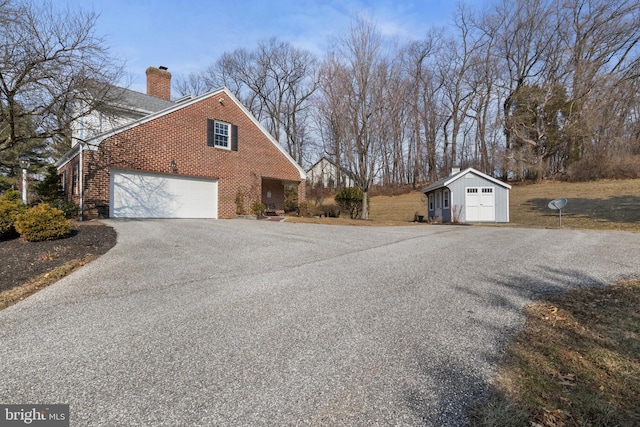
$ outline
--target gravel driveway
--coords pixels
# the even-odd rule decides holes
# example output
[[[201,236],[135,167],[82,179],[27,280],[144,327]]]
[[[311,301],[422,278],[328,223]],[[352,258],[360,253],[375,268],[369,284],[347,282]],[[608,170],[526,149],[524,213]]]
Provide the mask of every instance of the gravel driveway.
[[[70,403],[72,426],[239,425],[415,425],[456,426],[464,423],[466,405],[484,396],[507,338],[522,326],[521,307],[544,293],[576,286],[608,283],[623,275],[640,274],[640,234],[464,226],[347,227],[237,220],[159,220],[151,221],[107,221],[117,229],[119,242],[110,252],[65,279],[18,304],[0,312],[0,403]]]

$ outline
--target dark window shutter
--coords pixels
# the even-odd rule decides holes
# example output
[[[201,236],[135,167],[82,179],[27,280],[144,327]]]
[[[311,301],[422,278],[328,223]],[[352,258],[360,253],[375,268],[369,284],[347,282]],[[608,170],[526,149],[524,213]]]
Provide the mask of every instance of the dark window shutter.
[[[207,145],[210,146],[215,146],[215,121],[211,119],[207,119]]]
[[[238,151],[238,127],[235,125],[231,125],[231,150],[234,151]]]

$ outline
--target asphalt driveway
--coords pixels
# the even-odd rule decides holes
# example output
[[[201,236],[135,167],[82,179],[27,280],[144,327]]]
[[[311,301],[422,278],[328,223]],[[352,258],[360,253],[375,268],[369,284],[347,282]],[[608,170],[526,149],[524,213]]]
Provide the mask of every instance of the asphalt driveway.
[[[508,337],[522,326],[521,307],[544,293],[577,286],[609,283],[620,276],[640,274],[640,234],[457,226],[346,227],[249,221],[159,220],[151,221],[108,221],[118,232],[118,243],[110,252],[65,279],[18,304],[0,312],[0,403],[70,403],[73,426],[238,425],[459,425],[465,421],[465,407],[483,396]]]

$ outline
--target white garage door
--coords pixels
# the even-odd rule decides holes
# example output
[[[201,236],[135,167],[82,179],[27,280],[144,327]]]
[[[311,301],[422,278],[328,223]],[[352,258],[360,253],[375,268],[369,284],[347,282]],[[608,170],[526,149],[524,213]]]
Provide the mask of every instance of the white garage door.
[[[477,221],[495,221],[495,198],[494,187],[467,187],[466,192],[465,203],[466,215],[465,219],[470,222]]]
[[[217,180],[193,178],[133,171],[111,171],[111,193],[110,216],[114,218],[217,218]]]

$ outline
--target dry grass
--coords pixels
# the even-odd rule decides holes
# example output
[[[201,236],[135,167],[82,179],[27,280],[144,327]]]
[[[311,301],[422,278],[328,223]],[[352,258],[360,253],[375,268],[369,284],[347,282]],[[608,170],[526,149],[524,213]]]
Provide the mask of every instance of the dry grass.
[[[0,292],[0,310],[1,310],[18,302],[61,279],[81,267],[98,257],[92,256],[88,256],[81,260],[72,260],[54,269],[50,272],[41,275],[35,278],[23,285],[14,287],[14,288]]]
[[[540,184],[514,185],[510,193],[510,226],[537,228],[559,228],[558,212],[548,208],[548,203],[553,199],[563,197],[568,199],[568,203],[562,214],[562,227],[569,229],[588,229],[628,231],[640,232],[640,179],[633,180],[605,180],[584,183],[546,182]],[[358,221],[330,218],[290,218],[290,222],[306,222],[347,225],[406,225],[414,221],[415,215],[422,215],[426,217],[426,198],[422,193],[416,191],[393,196],[371,196],[369,221]],[[333,199],[327,199],[324,203],[331,203]]]
[[[493,395],[488,401],[473,408],[470,413],[471,425],[486,426],[521,426],[640,426],[640,280],[626,280],[609,287],[575,290],[529,306],[525,311],[527,318],[525,328],[512,342],[500,367]]]
[[[375,196],[370,198],[370,207],[369,220],[353,220],[345,217],[337,218],[321,218],[289,217],[286,221],[293,222],[313,223],[337,225],[374,226],[391,226],[417,224],[414,220],[417,215],[427,216],[426,199],[422,193],[418,192],[411,192],[403,194],[390,196],[385,195]],[[334,199],[329,199],[324,202],[325,204],[332,203]]]
[[[554,211],[548,208],[549,201],[563,197],[568,199],[567,205],[562,212],[562,227],[569,229],[588,229],[628,231],[640,232],[640,180],[603,180],[591,182],[572,183],[562,182],[548,182],[532,185],[514,185],[510,194],[510,207],[511,221],[510,225],[526,227],[542,227],[555,228],[559,227],[558,211]]]

